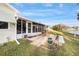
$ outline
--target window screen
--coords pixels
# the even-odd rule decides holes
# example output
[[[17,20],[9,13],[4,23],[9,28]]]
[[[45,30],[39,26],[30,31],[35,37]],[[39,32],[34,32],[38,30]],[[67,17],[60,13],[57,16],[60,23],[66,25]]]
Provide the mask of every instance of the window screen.
[[[0,29],[8,29],[8,22],[4,22],[0,21]]]

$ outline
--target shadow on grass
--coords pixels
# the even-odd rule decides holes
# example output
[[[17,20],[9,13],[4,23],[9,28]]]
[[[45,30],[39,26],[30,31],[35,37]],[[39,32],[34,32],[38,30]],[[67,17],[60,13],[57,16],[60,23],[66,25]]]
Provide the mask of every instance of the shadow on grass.
[[[29,40],[25,40],[25,39],[18,40],[20,43],[20,45],[16,45],[18,44],[14,41],[3,44],[5,45],[0,46],[0,56],[74,56],[72,55],[77,56],[79,56],[79,40],[78,42],[79,38],[78,40],[79,37],[75,38],[77,37],[73,37],[73,35],[68,33],[65,33],[65,34],[71,41],[65,39],[65,43],[66,42],[63,46],[59,46],[59,47],[55,49],[51,48],[52,49],[47,49],[47,50],[40,47],[38,47],[31,45]]]
[[[47,54],[44,49],[34,46],[30,44],[30,41],[22,39],[23,40],[19,40],[20,44],[21,45],[17,45],[15,41],[10,42],[3,44],[5,45],[0,46],[0,55],[3,56],[36,56],[47,55]]]

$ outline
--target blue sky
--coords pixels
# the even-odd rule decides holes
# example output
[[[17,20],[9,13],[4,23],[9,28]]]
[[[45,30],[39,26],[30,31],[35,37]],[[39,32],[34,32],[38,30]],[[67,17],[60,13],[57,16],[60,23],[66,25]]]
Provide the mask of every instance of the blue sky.
[[[79,5],[74,3],[72,4],[71,2],[70,4],[66,3],[61,3],[63,4],[59,3],[12,3],[11,5],[21,12],[21,16],[22,15],[32,20],[46,24],[50,26],[58,24],[64,24],[70,26],[79,26],[79,21],[77,19],[77,14],[79,10]]]

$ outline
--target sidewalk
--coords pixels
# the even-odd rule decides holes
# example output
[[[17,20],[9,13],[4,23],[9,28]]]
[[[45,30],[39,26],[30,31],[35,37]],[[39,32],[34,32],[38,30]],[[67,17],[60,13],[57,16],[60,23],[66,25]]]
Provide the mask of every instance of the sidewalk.
[[[31,44],[37,46],[38,47],[45,44],[47,42],[49,35],[44,36],[40,35],[41,36],[31,37],[33,38],[28,38],[28,40],[32,41]],[[54,41],[55,37],[54,34],[53,36],[52,34],[51,36]]]
[[[33,38],[28,38],[28,40],[32,41],[31,44],[37,46],[38,47],[44,44],[45,44],[45,43],[47,40],[48,36],[39,35],[41,36],[31,37]]]

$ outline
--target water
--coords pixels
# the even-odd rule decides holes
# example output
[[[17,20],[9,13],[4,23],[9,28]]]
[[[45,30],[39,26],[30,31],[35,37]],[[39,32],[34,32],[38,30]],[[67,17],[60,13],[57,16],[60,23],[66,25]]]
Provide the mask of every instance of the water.
[[[79,36],[79,30],[68,30],[65,32],[73,33],[74,34],[78,34]]]

